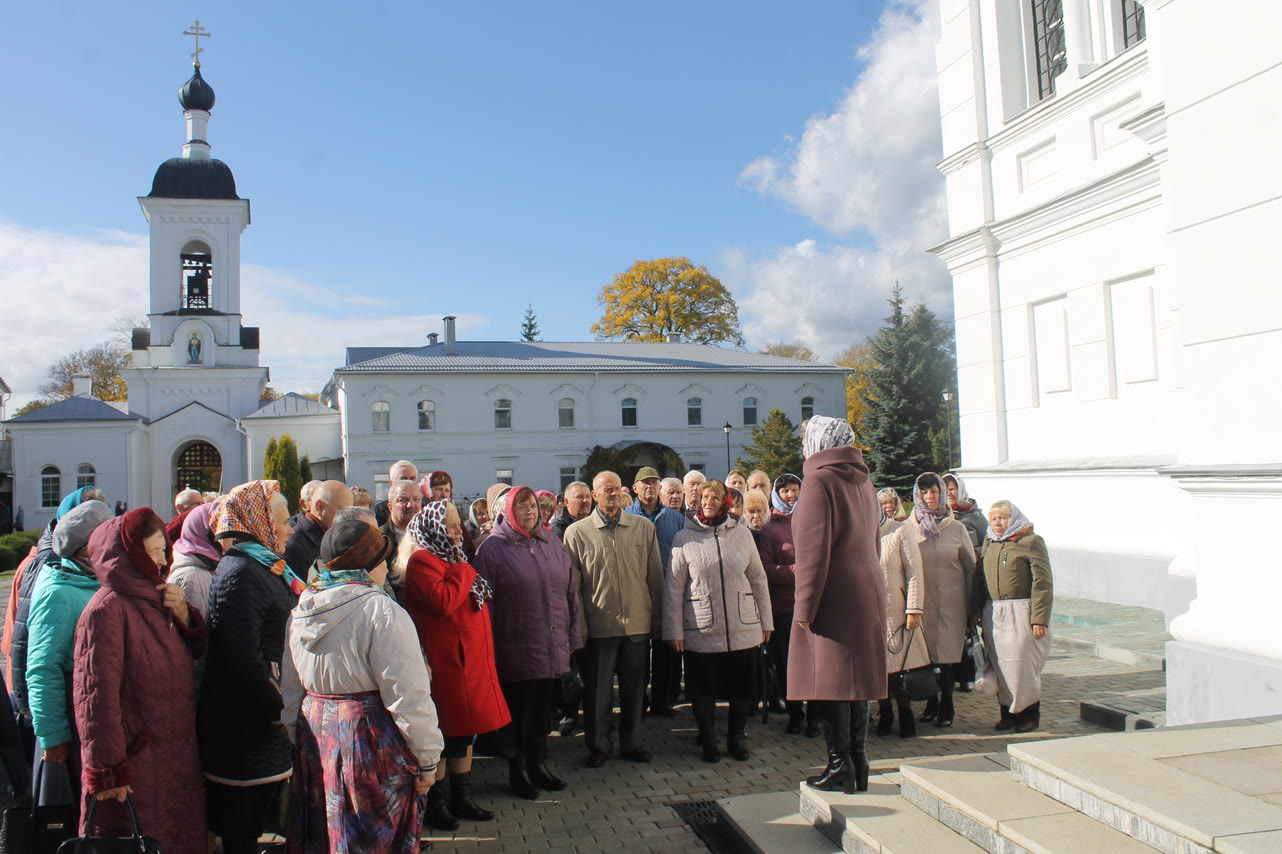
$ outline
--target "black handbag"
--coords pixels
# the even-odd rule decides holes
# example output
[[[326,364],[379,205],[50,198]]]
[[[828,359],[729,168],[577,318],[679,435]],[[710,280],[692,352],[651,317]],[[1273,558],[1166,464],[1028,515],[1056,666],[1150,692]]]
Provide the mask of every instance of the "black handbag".
[[[73,839],[78,832],[75,805],[71,803],[53,806],[37,806],[38,794],[41,789],[41,780],[48,763],[41,761],[29,802],[12,807],[5,811],[0,832],[0,852],[7,854],[54,854],[64,840]]]
[[[759,646],[758,665],[758,696],[761,706],[761,719],[763,724],[768,723],[771,700],[784,694],[780,689],[778,673],[773,657],[767,643],[763,643]]]
[[[580,671],[572,664],[570,670],[560,675],[557,682],[557,695],[554,699],[554,704],[564,709],[576,707],[582,700],[586,691],[584,679]]]
[[[57,850],[57,854],[164,854],[160,845],[154,838],[142,836],[134,803],[131,797],[126,795],[125,804],[128,808],[133,828],[133,834],[129,836],[113,837],[86,836],[65,840]],[[85,823],[87,828],[92,826],[93,815],[98,802],[96,798],[91,798]]]
[[[898,689],[897,694],[913,701],[920,701],[929,699],[938,692],[937,667],[932,664],[898,672],[891,677],[895,680]],[[907,640],[908,647],[905,651],[904,662],[908,661],[908,653],[916,636],[916,630]]]

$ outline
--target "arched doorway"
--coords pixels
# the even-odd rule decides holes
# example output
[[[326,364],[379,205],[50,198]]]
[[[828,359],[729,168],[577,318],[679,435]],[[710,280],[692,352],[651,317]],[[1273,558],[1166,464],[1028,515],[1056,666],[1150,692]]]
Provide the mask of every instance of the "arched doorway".
[[[173,494],[189,487],[202,492],[221,490],[222,456],[212,444],[202,441],[196,441],[185,447],[177,456]]]

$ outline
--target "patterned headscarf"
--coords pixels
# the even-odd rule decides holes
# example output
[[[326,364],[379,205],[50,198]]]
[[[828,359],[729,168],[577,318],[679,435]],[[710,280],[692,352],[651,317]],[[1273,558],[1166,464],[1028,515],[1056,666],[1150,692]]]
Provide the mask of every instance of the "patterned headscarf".
[[[448,500],[428,501],[410,522],[407,531],[416,543],[446,563],[453,564],[466,562],[466,557],[460,545],[455,543],[449,536],[446,523]]]
[[[854,433],[849,423],[845,420],[826,416],[813,416],[807,421],[803,438],[803,455],[807,458],[820,451],[838,447],[851,446],[854,441]]]
[[[201,504],[188,513],[182,525],[180,537],[173,544],[174,551],[182,554],[202,556],[216,563],[221,559],[222,553],[210,539],[210,526],[211,516],[216,506],[215,504]]]
[[[940,536],[939,522],[952,516],[952,512],[948,505],[946,491],[942,480],[938,474],[928,472],[921,475],[915,480],[912,499],[914,504],[913,514],[919,528],[927,541],[933,541]],[[928,488],[933,485],[938,487],[940,496],[938,509],[932,511],[927,509],[923,494],[923,487]]]
[[[210,518],[209,528],[217,539],[233,533],[247,535],[266,548],[278,554],[283,551],[283,544],[277,542],[277,532],[272,518],[271,503],[272,496],[280,492],[279,482],[271,480],[257,480],[238,485],[227,495],[217,501]]]
[[[724,486],[722,482],[714,480],[710,480],[701,485],[698,506],[695,517],[698,522],[710,528],[714,528],[724,523],[727,519],[733,503],[732,491]],[[702,507],[702,495],[704,490],[711,485],[718,486],[725,492],[721,505],[712,518],[705,517]]]
[[[1005,541],[1029,532],[1033,526],[1031,522],[1018,507],[1008,501],[1011,509],[1011,517],[1006,532],[1000,537],[995,534],[990,524],[986,534],[989,539],[995,541]]]
[[[783,515],[791,515],[795,509],[796,503],[790,506],[783,500],[780,494],[781,489],[791,484],[801,487],[801,479],[794,474],[786,473],[775,479],[770,496],[771,507],[776,512]]]

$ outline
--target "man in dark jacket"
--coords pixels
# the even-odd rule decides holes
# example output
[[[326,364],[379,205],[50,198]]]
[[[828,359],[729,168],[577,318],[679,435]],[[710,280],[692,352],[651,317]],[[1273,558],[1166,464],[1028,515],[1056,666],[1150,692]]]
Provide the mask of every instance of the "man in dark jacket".
[[[310,509],[304,512],[304,518],[298,523],[286,546],[284,556],[287,564],[299,577],[306,578],[320,554],[320,544],[325,532],[333,523],[334,516],[339,510],[352,504],[351,490],[341,481],[330,480],[323,482],[312,491],[310,498]]]
[[[566,529],[575,522],[589,515],[592,509],[592,498],[591,489],[586,483],[579,481],[574,481],[565,488],[564,495],[564,506],[550,521],[550,526],[559,538],[563,540]]]
[[[377,501],[374,506],[375,516],[380,526],[386,525],[390,514],[389,502],[391,497],[390,492],[391,486],[402,480],[408,480],[417,483],[418,473],[416,466],[408,460],[399,460],[389,468],[389,478],[388,482],[389,492],[388,499]]]

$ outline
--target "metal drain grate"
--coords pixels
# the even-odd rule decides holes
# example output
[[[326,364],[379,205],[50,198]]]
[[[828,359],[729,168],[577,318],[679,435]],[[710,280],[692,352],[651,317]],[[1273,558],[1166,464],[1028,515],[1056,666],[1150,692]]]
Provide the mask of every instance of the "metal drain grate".
[[[707,847],[710,854],[753,854],[753,850],[740,835],[715,801],[674,802],[670,806],[683,821]]]

